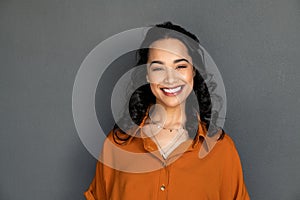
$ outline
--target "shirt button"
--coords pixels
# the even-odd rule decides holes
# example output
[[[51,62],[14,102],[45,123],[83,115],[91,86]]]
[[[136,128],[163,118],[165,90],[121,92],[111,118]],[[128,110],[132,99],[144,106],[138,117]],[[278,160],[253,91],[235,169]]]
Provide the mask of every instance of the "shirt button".
[[[163,191],[166,189],[165,185],[163,185],[165,184],[161,185],[160,190]]]

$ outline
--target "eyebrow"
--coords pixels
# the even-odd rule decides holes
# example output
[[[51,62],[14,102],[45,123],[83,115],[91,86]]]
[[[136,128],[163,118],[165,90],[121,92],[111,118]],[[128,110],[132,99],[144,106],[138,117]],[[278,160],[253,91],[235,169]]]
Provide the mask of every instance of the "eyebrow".
[[[177,59],[173,61],[174,64],[184,61],[188,63],[190,63],[187,59],[181,58],[183,59]],[[165,64],[161,61],[152,61],[149,66],[149,67],[153,64],[160,64],[162,65]]]
[[[178,63],[179,62],[184,61],[188,63],[190,63],[187,59],[181,58],[183,59],[178,59],[174,61],[174,63]]]

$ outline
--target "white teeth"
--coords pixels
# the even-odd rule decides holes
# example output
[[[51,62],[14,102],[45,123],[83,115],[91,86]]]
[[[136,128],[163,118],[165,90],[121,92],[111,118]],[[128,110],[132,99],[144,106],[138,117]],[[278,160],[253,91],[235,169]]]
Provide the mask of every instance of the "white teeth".
[[[163,88],[163,91],[169,93],[175,93],[181,90],[181,86],[178,86],[178,87],[170,89],[167,89]]]

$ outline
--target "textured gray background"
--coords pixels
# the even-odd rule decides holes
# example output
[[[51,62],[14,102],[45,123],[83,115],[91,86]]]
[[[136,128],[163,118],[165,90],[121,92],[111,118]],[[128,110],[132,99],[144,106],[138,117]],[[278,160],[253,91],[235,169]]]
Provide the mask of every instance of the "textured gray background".
[[[299,69],[300,35],[300,2],[296,0],[236,0],[220,1],[216,0],[186,1],[135,1],[127,2],[120,0],[107,2],[92,0],[0,0],[0,58],[1,62],[0,85],[0,132],[0,200],[29,199],[57,200],[83,199],[83,194],[94,176],[95,160],[81,143],[74,126],[71,107],[73,82],[77,71],[85,56],[100,42],[112,35],[128,29],[170,20],[182,25],[198,36],[217,64],[224,80],[228,99],[228,112],[225,129],[234,140],[239,151],[244,169],[245,180],[252,199],[265,200],[275,199],[284,200],[293,200],[300,199],[300,105]],[[108,120],[107,127],[112,126]]]

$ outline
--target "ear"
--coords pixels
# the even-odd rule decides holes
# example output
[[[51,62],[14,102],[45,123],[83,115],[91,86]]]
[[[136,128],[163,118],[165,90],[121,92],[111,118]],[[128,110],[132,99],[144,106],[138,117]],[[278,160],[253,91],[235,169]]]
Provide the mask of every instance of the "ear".
[[[195,77],[196,73],[196,71],[194,67],[193,69],[193,77]]]
[[[146,79],[148,83],[150,83],[148,75],[146,75]]]

